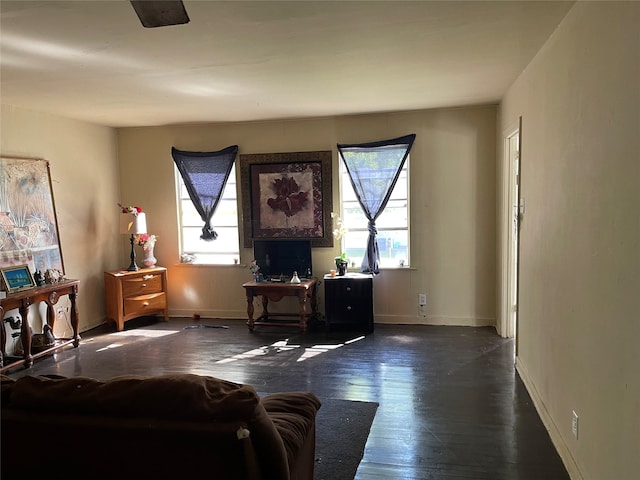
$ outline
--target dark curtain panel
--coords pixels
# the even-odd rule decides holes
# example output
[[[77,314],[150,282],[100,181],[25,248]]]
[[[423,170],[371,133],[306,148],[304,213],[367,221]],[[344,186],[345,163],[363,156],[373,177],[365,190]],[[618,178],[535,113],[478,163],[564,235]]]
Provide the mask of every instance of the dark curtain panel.
[[[406,136],[393,139],[360,144],[337,144],[340,156],[344,162],[357,198],[368,221],[368,228],[369,232],[366,253],[361,264],[361,272],[378,274],[380,256],[376,237],[377,233],[375,221],[383,211],[390,197],[416,136],[414,133]]]
[[[182,151],[172,147],[172,156],[176,165],[180,172],[189,195],[197,211],[205,223],[200,238],[207,241],[215,240],[217,235],[210,223],[212,217],[216,209],[237,155],[238,146],[234,145],[215,152],[198,152]]]

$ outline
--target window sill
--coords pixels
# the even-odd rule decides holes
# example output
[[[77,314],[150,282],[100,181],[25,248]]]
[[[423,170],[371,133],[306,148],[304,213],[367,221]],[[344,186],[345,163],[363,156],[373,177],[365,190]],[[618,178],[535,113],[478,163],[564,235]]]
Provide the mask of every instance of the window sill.
[[[380,265],[379,270],[384,271],[382,270],[389,271],[396,271],[401,270],[414,271],[417,269],[414,267],[408,266],[404,265],[406,266],[381,266]],[[359,268],[351,268],[351,267],[346,270],[349,272],[361,273]]]
[[[195,262],[193,263],[179,262],[174,264],[174,267],[205,267],[228,268],[239,268],[248,269],[248,265],[238,264],[219,264],[199,263]]]

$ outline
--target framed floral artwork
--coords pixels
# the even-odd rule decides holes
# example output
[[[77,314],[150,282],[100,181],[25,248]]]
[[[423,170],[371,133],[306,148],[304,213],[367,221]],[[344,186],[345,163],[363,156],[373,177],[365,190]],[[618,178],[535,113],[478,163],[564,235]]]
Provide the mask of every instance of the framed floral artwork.
[[[0,157],[0,267],[9,267],[27,265],[32,272],[39,270],[44,273],[48,269],[57,270],[64,274],[64,268],[59,238],[58,226],[52,189],[49,162],[41,159]]]
[[[310,239],[313,246],[333,246],[330,213],[332,209],[331,174],[332,151],[318,151],[306,152],[240,155],[241,182],[243,207],[243,231],[245,248],[252,248],[253,239],[264,238],[279,238],[283,239],[306,238]]]

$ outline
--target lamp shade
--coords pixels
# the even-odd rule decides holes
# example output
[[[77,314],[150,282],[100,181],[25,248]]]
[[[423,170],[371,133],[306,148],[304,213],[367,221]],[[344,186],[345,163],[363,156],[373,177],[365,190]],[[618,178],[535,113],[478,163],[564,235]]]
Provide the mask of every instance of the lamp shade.
[[[132,214],[122,214],[120,222],[120,233],[125,234],[134,234],[134,235],[147,233],[146,216],[145,212],[141,212],[136,215]]]

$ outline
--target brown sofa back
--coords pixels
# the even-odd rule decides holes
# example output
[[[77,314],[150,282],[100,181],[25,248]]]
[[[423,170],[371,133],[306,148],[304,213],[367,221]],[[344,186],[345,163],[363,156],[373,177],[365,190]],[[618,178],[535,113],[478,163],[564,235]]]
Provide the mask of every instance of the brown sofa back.
[[[118,377],[104,382],[82,377],[66,378],[24,377],[15,381],[2,377],[2,479],[23,478],[25,472],[56,478],[137,478],[291,479],[290,469],[308,472],[308,466],[299,466],[299,453],[309,450],[308,441],[315,441],[315,413],[320,405],[313,393],[279,394],[283,405],[287,404],[286,396],[292,396],[294,422],[276,427],[254,388],[213,378],[193,375],[168,375],[157,377]],[[303,431],[300,445],[289,445],[287,431]],[[306,405],[307,416],[295,412],[295,401]],[[299,478],[313,478],[313,451],[312,447],[310,477],[305,474]]]

